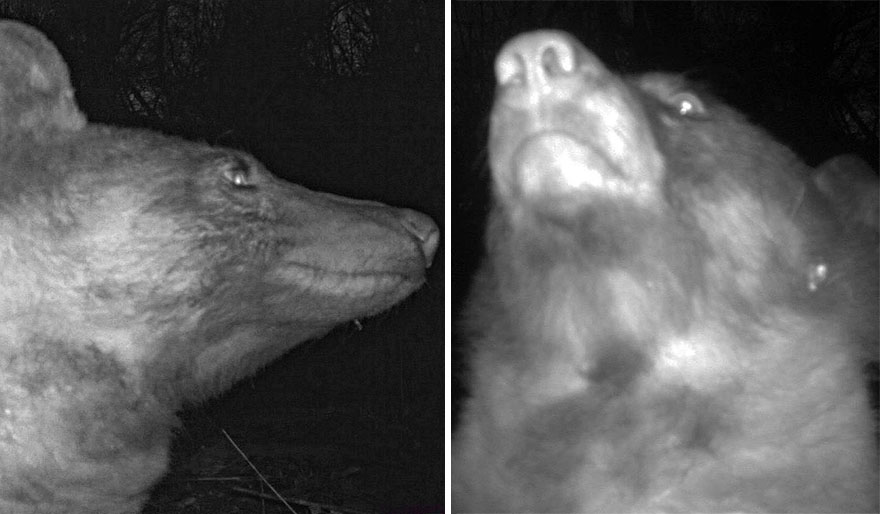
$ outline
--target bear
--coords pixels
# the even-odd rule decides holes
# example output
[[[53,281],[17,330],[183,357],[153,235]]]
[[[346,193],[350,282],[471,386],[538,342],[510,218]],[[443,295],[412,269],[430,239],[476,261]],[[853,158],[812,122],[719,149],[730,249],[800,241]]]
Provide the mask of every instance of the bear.
[[[619,77],[569,33],[548,30],[521,34],[504,45],[495,61],[496,95],[490,118],[488,157],[492,186],[492,207],[486,227],[485,257],[472,286],[463,320],[469,389],[452,442],[452,500],[454,512],[877,512],[878,503],[876,434],[865,371],[877,357],[878,297],[877,174],[852,155],[831,160],[816,171],[741,114],[684,77],[662,72]]]
[[[129,129],[90,123],[77,106],[65,62],[50,41],[39,31],[19,22],[0,20],[0,177],[0,322],[0,513],[138,513],[152,488],[165,472],[178,409],[218,393],[305,340],[318,338],[339,324],[377,314],[403,300],[422,285],[439,243],[439,228],[429,217],[414,211],[312,191],[274,177],[254,157],[241,151],[197,143],[143,129]]]

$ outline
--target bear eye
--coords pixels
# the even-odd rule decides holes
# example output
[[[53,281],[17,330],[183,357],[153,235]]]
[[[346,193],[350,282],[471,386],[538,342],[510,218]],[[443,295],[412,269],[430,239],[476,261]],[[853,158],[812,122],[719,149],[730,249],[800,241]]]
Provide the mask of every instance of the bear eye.
[[[697,96],[689,92],[682,92],[673,95],[670,99],[670,103],[681,116],[690,117],[705,114],[705,107]]]
[[[248,163],[242,159],[236,157],[227,162],[224,166],[223,173],[224,177],[233,185],[238,188],[251,188],[255,187],[252,174]]]
[[[241,170],[236,170],[232,175],[231,179],[230,179],[233,184],[237,186],[241,186],[243,187],[248,185],[247,181],[247,177],[245,176],[245,172]]]

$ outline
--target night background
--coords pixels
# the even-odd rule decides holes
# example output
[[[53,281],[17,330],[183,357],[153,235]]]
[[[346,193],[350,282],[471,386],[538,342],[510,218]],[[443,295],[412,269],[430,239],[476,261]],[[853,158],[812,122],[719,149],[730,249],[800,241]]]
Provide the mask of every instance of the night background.
[[[444,211],[444,10],[442,2],[398,0],[373,1],[95,0],[88,1],[0,1],[0,17],[22,20],[48,34],[68,64],[77,101],[91,122],[143,127],[252,153],[276,175],[309,188],[416,209],[431,216],[443,231]],[[290,512],[278,503],[222,433],[226,431],[271,484],[301,512],[340,511],[420,513],[442,510],[444,469],[444,239],[423,288],[404,303],[376,317],[341,327],[320,341],[305,343],[218,399],[187,409],[173,446],[171,471],[153,492],[144,512]],[[296,505],[297,500],[319,503],[326,507]]]
[[[840,153],[856,153],[878,170],[878,2],[457,2],[452,2],[452,164],[451,173],[453,364],[453,414],[466,393],[463,357],[468,350],[456,326],[482,252],[483,225],[489,209],[489,170],[485,161],[488,121],[495,85],[492,62],[504,43],[521,32],[544,28],[565,30],[573,34],[611,70],[624,75],[653,71],[681,72],[704,85],[792,149],[811,167]]]

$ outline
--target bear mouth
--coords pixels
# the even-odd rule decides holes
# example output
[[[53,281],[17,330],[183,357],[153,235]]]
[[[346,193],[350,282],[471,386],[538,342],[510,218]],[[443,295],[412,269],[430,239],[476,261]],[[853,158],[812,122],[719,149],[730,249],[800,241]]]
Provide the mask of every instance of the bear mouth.
[[[522,188],[526,194],[541,192],[550,194],[563,195],[578,191],[602,190],[606,188],[608,180],[618,175],[609,160],[600,150],[567,132],[555,130],[548,130],[531,134],[523,139],[511,156],[511,169],[519,180]]]
[[[368,298],[385,295],[400,290],[400,294],[406,294],[416,289],[424,283],[424,273],[416,274],[411,272],[383,270],[354,271],[333,269],[299,262],[288,262],[273,273],[271,279],[311,292],[327,296],[350,298]]]

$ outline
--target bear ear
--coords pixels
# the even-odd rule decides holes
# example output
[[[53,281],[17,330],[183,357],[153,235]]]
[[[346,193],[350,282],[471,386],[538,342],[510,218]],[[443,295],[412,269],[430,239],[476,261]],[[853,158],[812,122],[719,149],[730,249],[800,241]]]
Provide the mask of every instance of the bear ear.
[[[86,123],[85,116],[79,110],[75,102],[66,65],[55,47],[42,33],[31,27],[14,21],[2,20],[0,24],[0,145],[8,145],[12,141],[30,138],[37,140],[45,140],[68,132],[80,130]]]
[[[880,225],[880,181],[877,174],[869,164],[856,155],[850,154],[842,154],[829,159],[816,168],[813,178],[815,184],[830,202],[846,226],[857,224],[877,232]]]

